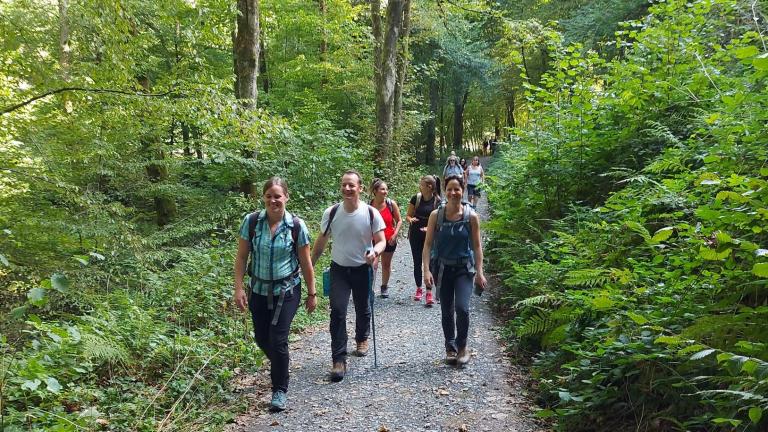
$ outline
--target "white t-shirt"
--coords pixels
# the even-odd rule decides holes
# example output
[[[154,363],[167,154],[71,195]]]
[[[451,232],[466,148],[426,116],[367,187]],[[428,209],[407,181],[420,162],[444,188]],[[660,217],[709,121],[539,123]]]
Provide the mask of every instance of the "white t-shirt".
[[[369,205],[359,200],[357,209],[349,214],[345,209],[343,203],[339,206],[332,222],[329,234],[333,241],[331,249],[331,259],[340,266],[352,267],[366,264],[365,253],[372,245],[373,233],[384,230],[385,224],[379,212],[373,209],[374,221],[370,221]],[[321,221],[321,232],[325,232],[333,205],[324,211]]]

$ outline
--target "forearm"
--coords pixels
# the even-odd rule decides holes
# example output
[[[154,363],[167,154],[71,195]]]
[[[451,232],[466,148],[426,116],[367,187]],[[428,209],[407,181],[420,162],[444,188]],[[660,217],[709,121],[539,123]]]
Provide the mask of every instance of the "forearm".
[[[311,256],[311,262],[313,267],[314,267],[322,254],[325,248],[327,242],[327,238],[321,235],[317,239],[312,249]]]
[[[239,256],[235,258],[234,267],[234,285],[235,289],[244,289],[244,280],[246,265],[247,258],[241,258]]]

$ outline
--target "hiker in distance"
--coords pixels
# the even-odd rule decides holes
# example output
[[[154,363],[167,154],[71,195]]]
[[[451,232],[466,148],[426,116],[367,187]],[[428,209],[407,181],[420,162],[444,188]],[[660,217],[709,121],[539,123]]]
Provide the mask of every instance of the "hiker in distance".
[[[422,256],[424,271],[424,279],[427,287],[435,286],[441,303],[442,325],[445,340],[446,362],[450,364],[466,364],[471,358],[467,347],[470,301],[473,288],[473,279],[478,295],[485,289],[486,281],[483,270],[483,253],[480,232],[480,222],[479,217],[468,204],[462,202],[464,187],[463,177],[452,176],[445,179],[445,195],[448,201],[430,214]]]
[[[475,207],[481,196],[481,185],[485,180],[484,168],[480,164],[479,157],[475,156],[473,159],[471,164],[465,172],[465,180],[467,187],[467,192],[468,198],[471,202],[472,206]]]
[[[452,153],[447,160],[446,164],[443,171],[443,177],[444,179],[450,176],[455,176],[464,177],[464,171],[459,164],[459,159]]]
[[[440,202],[440,185],[435,176],[425,175],[420,180],[418,193],[411,197],[407,211],[406,219],[410,226],[408,235],[413,261],[413,271],[416,289],[413,297],[414,301],[421,301],[424,294],[422,287],[422,253],[427,233],[427,225],[430,215],[438,206]],[[434,304],[432,286],[427,286],[425,306],[430,307]]]
[[[356,355],[363,356],[367,354],[369,346],[368,339],[370,331],[371,309],[368,299],[372,273],[371,267],[376,259],[385,249],[384,221],[378,211],[360,200],[360,195],[363,189],[361,176],[357,171],[347,170],[341,178],[342,202],[329,207],[324,211],[321,221],[321,234],[316,240],[312,254],[312,264],[316,263],[323,252],[330,236],[333,240],[331,251],[332,260],[330,270],[330,324],[332,359],[331,380],[335,382],[341,381],[346,373],[347,344],[348,338],[346,326],[347,308],[351,292],[354,301],[356,316],[355,327]]]
[[[281,411],[286,408],[289,373],[289,361],[288,338],[291,324],[300,303],[302,274],[307,286],[305,305],[308,312],[314,311],[317,303],[313,265],[310,256],[310,236],[304,221],[288,212],[285,207],[289,197],[288,185],[280,177],[273,177],[264,184],[262,197],[265,209],[247,215],[240,226],[240,237],[234,265],[234,299],[240,311],[250,308],[256,343],[271,362],[272,397],[270,407],[271,411]],[[250,279],[247,293],[243,281],[249,254],[252,258],[247,268]]]
[[[397,246],[398,234],[402,225],[402,220],[399,207],[396,202],[388,197],[388,184],[379,178],[375,178],[371,185],[370,191],[373,198],[369,204],[377,210],[381,216],[385,224],[384,234],[386,243],[386,246],[380,258],[382,271],[382,279],[380,292],[381,298],[388,298],[388,283],[390,278],[392,259]]]

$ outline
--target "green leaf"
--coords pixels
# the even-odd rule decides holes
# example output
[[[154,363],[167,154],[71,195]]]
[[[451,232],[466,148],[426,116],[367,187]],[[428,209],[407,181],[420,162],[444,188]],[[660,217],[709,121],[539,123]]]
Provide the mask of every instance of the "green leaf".
[[[58,393],[62,388],[62,387],[56,378],[52,377],[48,377],[46,380],[47,388],[50,391],[54,393]]]
[[[28,306],[26,305],[22,305],[11,310],[10,314],[11,318],[15,319],[19,319],[23,318],[26,313]]]
[[[716,418],[712,421],[716,424],[722,424],[727,423],[731,424],[731,426],[735,427],[739,426],[742,422],[741,421],[737,419],[721,418]]]
[[[753,424],[757,424],[761,420],[763,412],[763,410],[759,407],[751,407],[748,412],[748,415]]]
[[[598,310],[607,310],[613,307],[615,303],[612,299],[606,296],[600,296],[592,299],[591,303],[594,308]]]
[[[768,57],[758,57],[753,59],[752,63],[755,68],[762,71],[764,70],[768,70]]]
[[[38,379],[33,379],[35,380],[28,380],[23,383],[21,387],[22,389],[26,389],[31,391],[35,391],[39,386],[42,382]]]
[[[641,325],[648,323],[648,320],[644,317],[643,316],[630,311],[626,313],[628,317],[633,320],[636,324]]]
[[[0,255],[0,263],[1,263],[6,266],[10,266],[10,264],[6,257],[1,254]]]
[[[548,409],[543,409],[536,412],[535,416],[539,418],[549,418],[554,416],[555,414],[554,410]]]
[[[755,46],[744,46],[746,47],[741,47],[735,50],[734,54],[737,59],[743,59],[755,56],[759,53],[759,49]]]
[[[679,345],[683,343],[684,341],[683,339],[677,336],[670,336],[662,335],[655,339],[654,343],[660,344],[671,345]]]
[[[752,273],[759,277],[766,278],[768,278],[768,263],[765,262],[761,263],[755,263],[752,269]]]
[[[51,276],[51,284],[54,289],[62,293],[66,293],[68,290],[70,285],[68,279],[63,274],[57,273]]]
[[[729,257],[733,249],[728,248],[719,253],[716,249],[711,249],[702,245],[699,251],[699,254],[703,259],[711,261],[718,261],[723,260]]]
[[[716,351],[715,349],[706,349],[693,354],[690,358],[690,360],[698,360],[704,358],[708,356]]]
[[[38,307],[44,305],[46,302],[46,296],[45,298],[46,290],[43,288],[34,288],[29,290],[27,294],[27,299],[28,297],[29,302]]]
[[[655,233],[651,240],[654,242],[658,243],[666,240],[669,239],[674,232],[674,227],[666,227],[658,230]]]
[[[79,262],[84,266],[89,264],[88,257],[87,255],[77,255],[72,258]]]

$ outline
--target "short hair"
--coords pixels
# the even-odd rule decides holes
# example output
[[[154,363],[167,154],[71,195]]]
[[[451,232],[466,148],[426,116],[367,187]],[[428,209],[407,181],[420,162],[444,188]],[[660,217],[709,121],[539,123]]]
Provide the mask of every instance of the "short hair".
[[[458,182],[462,190],[465,188],[463,177],[455,175],[449,175],[451,176],[447,176],[444,180],[445,189],[447,190],[447,186],[449,182],[454,180]]]
[[[361,174],[357,171],[352,169],[348,169],[342,174],[342,178],[346,175],[356,175],[358,178],[358,185],[362,186],[362,178]]]
[[[283,192],[286,196],[289,195],[289,191],[288,186],[286,181],[280,177],[276,176],[273,176],[266,181],[263,186],[262,190],[262,194],[267,193],[265,192],[275,186],[278,186],[282,188]]]

